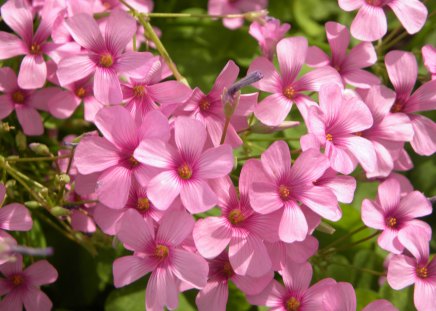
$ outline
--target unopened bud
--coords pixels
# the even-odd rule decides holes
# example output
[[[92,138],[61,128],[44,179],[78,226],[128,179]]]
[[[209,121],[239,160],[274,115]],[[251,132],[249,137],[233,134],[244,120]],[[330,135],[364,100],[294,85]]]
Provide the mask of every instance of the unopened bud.
[[[25,135],[20,131],[16,134],[15,138],[16,144],[18,149],[21,151],[25,150],[27,147],[27,139]]]
[[[322,221],[316,229],[318,231],[332,235],[336,230],[335,228],[328,224]]]
[[[241,90],[241,89],[254,83],[257,82],[263,78],[263,74],[259,71],[254,71],[238,81],[231,85],[224,94],[222,99],[224,104],[227,102],[232,102],[237,92]]]
[[[27,207],[31,209],[35,209],[41,207],[41,204],[39,202],[35,201],[26,201],[28,202],[24,202],[24,205]]]
[[[55,182],[57,185],[61,185],[63,186],[69,183],[70,182],[70,178],[69,175],[65,174],[60,174],[55,176]]]
[[[31,143],[30,142],[29,147],[32,151],[38,155],[42,155],[46,156],[51,154],[48,147],[44,144],[38,143]]]
[[[275,126],[268,126],[261,123],[260,122],[256,123],[250,127],[250,132],[260,134],[266,134],[285,130],[286,129],[298,126],[300,125],[300,122],[296,121],[285,121],[280,124],[281,125]]]
[[[56,206],[50,209],[51,214],[57,217],[63,216],[67,216],[70,215],[71,212],[69,210],[59,206]]]

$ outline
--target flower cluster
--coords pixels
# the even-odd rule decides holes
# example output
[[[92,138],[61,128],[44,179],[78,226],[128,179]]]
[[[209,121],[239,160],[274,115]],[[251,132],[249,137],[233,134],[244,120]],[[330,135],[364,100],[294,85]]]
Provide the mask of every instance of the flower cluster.
[[[45,1],[41,8],[24,0],[8,0],[1,8],[2,19],[15,33],[0,32],[0,60],[7,60],[22,54],[18,75],[9,67],[0,68],[0,119],[6,119],[14,110],[25,136],[37,136],[45,133],[40,113],[59,119],[69,119],[83,101],[85,119],[97,128],[78,137],[66,137],[63,143],[71,148],[59,150],[56,165],[64,181],[61,192],[62,202],[77,202],[73,208],[48,205],[48,210],[74,229],[89,234],[99,230],[121,242],[127,253],[113,262],[113,283],[118,289],[148,275],[145,306],[148,311],[178,308],[179,293],[195,288],[198,292],[195,302],[199,310],[225,311],[230,280],[245,294],[250,304],[269,307],[273,310],[356,310],[356,292],[350,283],[324,278],[311,285],[315,262],[335,248],[320,249],[314,231],[329,222],[338,222],[348,210],[339,204],[353,203],[358,178],[379,183],[377,198],[363,200],[360,216],[367,227],[382,231],[378,237],[379,247],[393,254],[387,265],[387,283],[396,290],[415,284],[414,304],[418,310],[436,310],[436,265],[430,254],[431,226],[418,218],[432,214],[430,201],[397,172],[409,170],[414,166],[406,148],[407,142],[418,155],[431,156],[436,150],[436,123],[419,113],[436,108],[436,49],[429,45],[422,48],[424,63],[432,77],[415,89],[419,65],[414,53],[394,49],[381,56],[371,42],[382,38],[387,32],[385,7],[392,9],[409,34],[416,33],[423,27],[427,16],[426,6],[417,0],[339,0],[339,6],[346,11],[359,10],[350,30],[344,25],[330,21],[324,25],[331,55],[301,36],[285,36],[291,26],[266,15],[267,0],[209,0],[208,13],[215,18],[223,17],[225,27],[233,29],[242,26],[244,18],[253,19],[249,32],[258,42],[262,54],[251,62],[245,79],[238,81],[240,67],[229,59],[209,91],[189,87],[165,52],[160,56],[137,49],[137,44],[158,36],[139,12],[148,13],[153,10],[153,1],[79,1]],[[0,295],[6,295],[0,302],[0,310],[50,310],[53,303],[38,287],[57,280],[57,271],[45,260],[35,262],[23,271],[22,256],[31,252],[0,229]],[[276,140],[259,154],[243,161],[240,151],[253,133],[277,133],[299,123],[288,123],[294,102],[307,130],[298,140],[301,148],[291,148],[285,137]],[[24,231],[32,228],[32,216],[22,204],[12,203],[0,208],[0,228],[5,230]],[[364,310],[397,310],[389,301],[382,299],[367,304]],[[390,82],[369,69],[383,63]],[[362,41],[349,50],[351,36]],[[0,204],[7,190],[0,182]],[[241,93],[247,85],[260,92]],[[146,39],[137,21],[149,32]],[[0,167],[9,167],[0,157]],[[39,21],[35,32],[34,19]]]

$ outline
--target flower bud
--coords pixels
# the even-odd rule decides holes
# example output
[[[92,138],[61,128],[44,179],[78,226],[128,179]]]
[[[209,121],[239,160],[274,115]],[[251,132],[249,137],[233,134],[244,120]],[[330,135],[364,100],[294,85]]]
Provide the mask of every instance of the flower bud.
[[[21,151],[25,150],[27,147],[27,139],[25,135],[20,131],[16,134],[15,139],[15,141],[18,149]]]
[[[51,214],[57,217],[63,216],[67,216],[70,215],[71,212],[69,210],[59,206],[56,206],[50,209]]]
[[[24,205],[27,207],[31,209],[35,209],[41,207],[41,204],[39,202],[35,201],[26,201],[28,202],[24,202]]]
[[[30,142],[29,147],[32,151],[38,155],[42,155],[46,156],[51,154],[48,148],[45,144],[35,143],[31,143]]]
[[[250,127],[250,132],[260,134],[267,134],[275,132],[282,131],[289,128],[295,127],[300,125],[300,122],[296,121],[283,121],[280,125],[276,126],[268,126],[263,124],[259,122],[256,123]]]

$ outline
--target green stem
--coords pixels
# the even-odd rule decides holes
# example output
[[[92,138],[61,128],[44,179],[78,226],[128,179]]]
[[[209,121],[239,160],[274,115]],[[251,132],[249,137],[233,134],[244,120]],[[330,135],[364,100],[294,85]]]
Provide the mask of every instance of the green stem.
[[[292,141],[298,141],[301,139],[297,138],[275,137],[271,137],[269,138],[247,138],[248,141],[259,142],[271,142],[279,140]]]
[[[5,158],[5,161],[10,163],[21,162],[29,162],[48,161],[54,161],[60,159],[70,158],[70,155],[61,155],[63,156],[37,157],[19,158]]]
[[[335,262],[328,262],[334,265],[341,266],[345,267],[350,268],[364,272],[365,272],[378,276],[386,276],[386,274],[385,273],[373,270],[370,269],[357,267],[352,265],[339,263]]]
[[[322,253],[334,246],[340,243],[354,235],[362,231],[367,228],[364,224],[363,226],[357,228],[346,235],[343,236],[337,239],[331,243],[319,250],[318,253]]]
[[[144,15],[150,18],[199,18],[218,19],[231,18],[229,19],[236,18],[245,18],[247,15],[260,14],[258,11],[251,11],[253,12],[249,12],[240,14],[231,14],[217,15],[213,15],[198,13],[144,13]]]
[[[260,158],[261,155],[250,155],[252,156],[247,156],[239,157],[237,158],[238,162],[241,161],[250,160],[248,159],[256,158]]]
[[[92,203],[98,203],[98,201],[96,200],[81,200],[83,201],[69,202],[64,202],[63,206],[75,206],[87,204]]]
[[[408,36],[408,34],[407,32],[403,32],[390,42],[387,44],[382,46],[382,50],[385,51],[387,50],[402,40]]]
[[[337,249],[331,249],[323,253],[323,255],[329,254],[332,253],[349,249],[357,245],[372,239],[373,238],[380,234],[380,231],[378,231],[369,236],[361,239],[355,242]]]

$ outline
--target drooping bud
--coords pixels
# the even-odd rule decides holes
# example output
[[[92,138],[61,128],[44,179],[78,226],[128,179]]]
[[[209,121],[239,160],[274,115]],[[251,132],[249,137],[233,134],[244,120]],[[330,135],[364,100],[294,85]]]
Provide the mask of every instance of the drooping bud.
[[[38,155],[42,155],[46,156],[51,154],[48,147],[44,144],[38,143],[31,143],[30,142],[29,147],[32,151]]]

